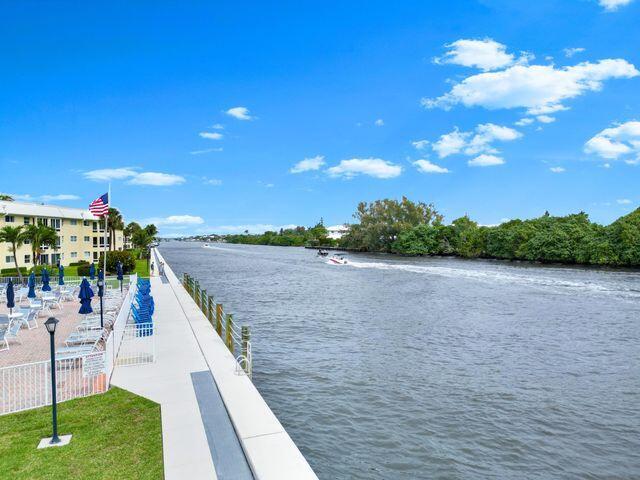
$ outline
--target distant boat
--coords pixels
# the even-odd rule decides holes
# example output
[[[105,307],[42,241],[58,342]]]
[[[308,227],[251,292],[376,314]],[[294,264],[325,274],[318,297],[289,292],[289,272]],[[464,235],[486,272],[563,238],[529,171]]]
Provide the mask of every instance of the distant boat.
[[[336,254],[332,256],[328,259],[328,263],[338,265],[345,265],[348,263],[346,258],[344,258],[344,254]]]
[[[321,249],[319,249],[317,253],[317,255],[323,257],[327,257],[328,255],[328,251]]]
[[[209,246],[208,242],[207,244],[206,242],[203,246],[203,247],[208,248]]]

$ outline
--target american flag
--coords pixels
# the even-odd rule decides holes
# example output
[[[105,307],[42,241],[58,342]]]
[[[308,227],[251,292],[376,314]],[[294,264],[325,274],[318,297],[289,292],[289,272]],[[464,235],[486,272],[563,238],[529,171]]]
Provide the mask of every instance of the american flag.
[[[100,217],[104,216],[108,214],[109,204],[108,193],[104,194],[95,200],[89,205],[89,209],[91,213],[93,213],[95,217]]]

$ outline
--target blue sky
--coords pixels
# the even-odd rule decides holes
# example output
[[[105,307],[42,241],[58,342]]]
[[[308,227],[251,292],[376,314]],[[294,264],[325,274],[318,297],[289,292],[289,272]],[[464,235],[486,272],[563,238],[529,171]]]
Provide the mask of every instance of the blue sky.
[[[104,191],[110,178],[114,203],[128,219],[157,222],[163,235],[231,231],[294,224],[311,225],[323,216],[327,225],[349,221],[358,201],[402,196],[433,203],[450,220],[467,213],[482,224],[494,224],[509,218],[587,211],[595,221],[607,223],[639,206],[640,144],[640,0],[542,0],[536,1],[472,0],[445,2],[278,2],[170,2],[48,3],[24,1],[4,5],[0,26],[2,69],[0,95],[0,190],[20,198],[83,207]]]

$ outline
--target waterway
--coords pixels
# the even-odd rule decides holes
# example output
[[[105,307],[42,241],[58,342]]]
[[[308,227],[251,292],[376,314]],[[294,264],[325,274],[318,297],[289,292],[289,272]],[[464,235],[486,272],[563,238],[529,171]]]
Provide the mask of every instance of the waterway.
[[[321,479],[586,479],[640,479],[640,272],[554,267],[492,261],[431,258],[406,258],[383,255],[350,254],[347,266],[330,265],[309,249],[277,247],[172,242],[161,244],[160,251],[176,273],[189,272],[242,324],[251,325],[255,384]]]

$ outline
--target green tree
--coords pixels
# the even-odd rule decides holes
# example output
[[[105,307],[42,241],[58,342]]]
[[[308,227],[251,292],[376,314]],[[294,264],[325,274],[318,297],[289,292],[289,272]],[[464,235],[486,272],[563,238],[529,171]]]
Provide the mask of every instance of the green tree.
[[[32,257],[34,266],[38,265],[41,253],[42,253],[43,247],[47,247],[56,248],[57,246],[58,237],[57,232],[53,228],[43,225],[29,225],[25,227],[23,235],[23,243],[26,239],[31,245]]]
[[[140,253],[140,258],[146,258],[149,264],[149,249],[150,245],[153,241],[153,237],[148,233],[146,229],[141,229],[133,234],[132,242],[135,247],[139,249]]]
[[[11,195],[5,194],[0,194],[0,201],[14,201],[14,199]]]
[[[17,270],[20,282],[22,283],[23,278],[18,265],[18,257],[17,252],[18,248],[22,246],[24,239],[22,229],[24,228],[21,226],[14,227],[12,226],[4,226],[0,231],[0,242],[10,243],[10,251],[12,252],[16,269]]]
[[[146,232],[152,239],[155,238],[158,233],[157,227],[153,224],[150,224],[146,226],[145,225],[144,229]]]
[[[392,246],[400,233],[420,224],[438,224],[442,221],[442,217],[435,209],[433,205],[420,202],[415,203],[403,196],[401,201],[390,199],[377,200],[371,203],[361,202],[358,206],[354,218],[358,220],[357,224],[350,226],[349,230],[343,238],[343,245],[365,251],[391,251]]]
[[[122,216],[118,209],[114,208],[109,208],[108,219],[109,248],[109,250],[115,250],[116,230],[124,230],[124,221]]]
[[[620,218],[611,224],[608,228],[608,232],[611,244],[617,254],[619,264],[630,266],[640,265],[640,207],[627,215]]]

